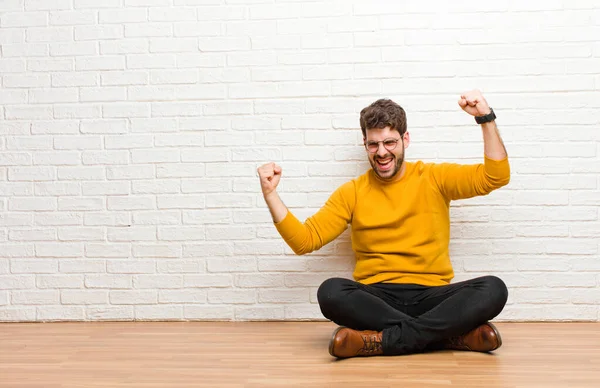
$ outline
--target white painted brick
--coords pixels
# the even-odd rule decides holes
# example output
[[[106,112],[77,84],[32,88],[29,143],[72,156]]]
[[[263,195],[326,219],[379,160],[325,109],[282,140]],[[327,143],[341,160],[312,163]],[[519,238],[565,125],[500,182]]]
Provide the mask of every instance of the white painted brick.
[[[207,305],[201,305],[197,306],[184,306],[184,319],[208,321],[206,320],[226,321],[233,320],[234,312],[233,307],[229,306]]]
[[[232,218],[230,212],[227,210],[194,210],[190,211],[182,211],[183,220],[183,224],[227,224],[231,223]]]
[[[0,152],[0,164],[7,166],[30,165],[32,164],[31,154],[22,152]]]
[[[205,168],[204,164],[196,163],[187,163],[173,164],[170,163],[166,164],[161,164],[156,167],[156,178],[176,178],[197,177],[201,177],[205,175],[204,172]]]
[[[25,107],[19,106],[10,106],[5,108],[4,114],[6,118],[10,120],[16,119],[35,120],[37,119],[46,120],[52,119],[53,114],[51,106],[30,106]]]
[[[20,74],[16,75],[8,74],[3,77],[4,86],[9,88],[12,87],[25,87],[29,88],[42,87],[50,87],[50,74],[34,75],[22,75]]]
[[[158,239],[168,241],[184,241],[205,240],[205,231],[204,227],[200,226],[180,226],[176,227],[164,226],[158,226]]]
[[[122,307],[117,307],[103,306],[97,307],[95,306],[86,308],[86,317],[88,320],[99,321],[107,320],[110,321],[130,321],[134,320],[134,308],[126,306]]]
[[[85,255],[89,257],[119,258],[129,257],[131,253],[131,248],[130,244],[126,243],[89,243],[85,245]]]
[[[170,260],[166,261],[165,260],[157,262],[158,272],[165,273],[204,273],[204,262],[200,260]]]
[[[199,82],[204,84],[215,83],[222,83],[245,82],[250,81],[250,69],[238,68],[200,68],[199,71]]]
[[[126,275],[114,274],[108,275],[85,275],[85,288],[99,288],[122,289],[127,289],[132,288],[133,280],[131,275]]]
[[[183,253],[182,257],[186,258],[209,257],[215,257],[230,256],[233,250],[232,250],[231,246],[225,243],[217,243],[212,242],[208,243],[183,244]]]
[[[309,302],[309,289],[287,289],[283,288],[279,289],[273,288],[275,289],[263,289],[259,290],[259,302],[264,303],[273,303],[277,304],[284,303],[305,303]]]
[[[56,240],[56,230],[52,228],[38,229],[18,229],[14,228],[9,231],[8,235],[8,239],[12,241],[52,241]]]
[[[200,22],[177,22],[173,23],[174,29],[174,36],[179,37],[189,37],[216,36],[221,35],[221,30],[222,28],[220,22],[208,22],[202,21]]]
[[[150,82],[153,84],[185,84],[194,83],[198,82],[199,78],[198,72],[194,70],[186,70],[155,70],[151,71],[150,76]]]
[[[84,227],[78,226],[76,227],[62,227],[58,229],[58,240],[65,241],[99,241],[104,240],[105,236],[104,229],[99,227]]]
[[[80,289],[84,287],[84,277],[80,275],[37,275],[37,287],[41,289],[52,289],[56,288],[63,289]]]
[[[180,150],[176,149],[161,150],[153,149],[136,149],[131,151],[131,155],[132,162],[137,164],[154,163],[177,163],[180,159]]]
[[[137,194],[157,194],[178,193],[180,192],[181,182],[177,179],[158,179],[154,181],[132,181],[132,193]]]
[[[211,259],[207,260],[207,266],[209,272],[251,272],[255,272],[257,269],[256,259],[250,258],[234,258],[225,260],[221,259]]]
[[[86,102],[104,102],[123,101],[127,99],[126,92],[126,88],[122,87],[92,87],[88,88],[80,88],[80,97],[81,101]],[[82,128],[84,128],[84,123],[82,123]]]
[[[147,20],[147,11],[144,9],[111,9],[109,10],[100,10],[98,13],[98,19],[100,24],[121,24],[128,23],[143,22]]]
[[[194,102],[172,103],[162,102],[164,103],[152,103],[152,116],[163,116],[167,117],[186,116],[195,116],[199,114],[202,110],[202,105]]]
[[[33,214],[29,214],[13,213],[5,212],[2,214],[0,214],[0,226],[29,226],[33,224],[32,219],[33,221]],[[1,267],[2,265],[0,259],[0,273],[2,273]]]
[[[64,211],[65,210],[79,210],[83,211],[104,210],[105,208],[105,204],[102,198],[91,197],[89,198],[58,198],[58,210]]]
[[[189,304],[193,304],[206,303],[207,299],[207,294],[206,290],[186,289],[181,290],[159,290],[159,303],[173,303],[178,304],[182,303]]]
[[[247,37],[241,37],[234,36],[230,37],[224,37],[198,38],[198,47],[202,52],[219,51],[239,51],[250,50],[251,46],[251,40]]]
[[[84,167],[59,167],[58,174],[58,178],[61,180],[103,180],[105,177],[105,173],[103,167],[86,166]]]
[[[143,212],[134,214],[134,224],[151,225],[176,225],[181,223],[181,214],[177,211],[155,211],[151,212]]]
[[[152,260],[134,259],[136,260],[107,260],[107,273],[132,274],[137,274],[156,273],[156,262]]]
[[[335,188],[369,168],[358,127],[359,110],[379,97],[392,97],[406,108],[414,142],[407,155],[413,159],[480,163],[481,138],[477,131],[458,131],[442,140],[430,120],[443,122],[453,130],[473,123],[457,109],[454,93],[479,87],[502,116],[501,128],[511,159],[512,183],[490,195],[453,203],[450,247],[458,279],[489,272],[507,275],[507,284],[518,291],[500,319],[598,319],[598,299],[583,292],[600,284],[597,265],[598,177],[597,113],[600,78],[595,72],[600,47],[595,43],[597,7],[593,2],[513,4],[395,5],[384,2],[360,5],[232,0],[224,4],[216,0],[32,1],[3,2],[0,28],[2,86],[0,94],[0,165],[0,242],[0,274],[8,275],[11,263],[24,274],[46,271],[51,262],[52,272],[8,282],[24,293],[68,289],[66,303],[83,303],[74,310],[50,303],[36,308],[3,308],[0,320],[141,319],[323,319],[316,303],[316,289],[326,276],[352,276],[351,246],[348,232],[316,254],[299,259],[279,237],[255,179],[258,165],[279,160],[285,176],[279,188],[285,201],[302,220],[314,214]],[[84,277],[107,275],[108,270],[129,272],[124,288],[131,289],[139,277],[153,298],[110,307],[110,279],[85,291]],[[193,298],[184,291],[158,293],[165,280],[132,276],[139,271],[177,276],[177,287],[200,288]],[[558,130],[569,132],[569,142],[555,145]],[[11,290],[0,291],[0,304],[9,305]],[[253,297],[246,301],[237,296],[240,286]],[[218,291],[231,291],[220,300]],[[135,309],[148,303],[146,312]]]
[[[257,299],[257,294],[255,290],[235,289],[227,289],[223,290],[208,290],[208,302],[212,304],[254,304]]]
[[[125,180],[146,179],[150,179],[155,177],[155,170],[154,166],[150,165],[132,165],[128,166],[107,167],[106,171],[106,175],[109,180]]]
[[[3,44],[3,57],[7,58],[14,57],[44,57],[48,56],[49,49],[47,44],[41,43],[21,44]]]
[[[49,17],[49,25],[81,25],[94,24],[96,21],[96,16],[94,12],[90,11],[52,11],[48,13]]]
[[[136,320],[179,320],[183,319],[183,306],[178,306],[135,306],[135,316]]]
[[[159,258],[161,259],[168,258],[177,258],[181,256],[181,245],[173,243],[169,244],[151,244],[153,245],[145,244],[133,244],[133,256],[136,257]]]
[[[318,304],[308,304],[304,305],[285,306],[285,319],[294,320],[326,320],[323,316],[321,312]]]
[[[78,152],[62,151],[58,151],[53,153],[47,152],[35,152],[34,157],[33,163],[36,165],[78,165],[81,161],[81,157]]]
[[[191,7],[178,7],[174,8],[149,8],[149,21],[153,22],[156,21],[160,22],[163,21],[171,22],[184,21],[197,20],[196,9]]]
[[[0,15],[0,25],[2,28],[13,27],[27,27],[46,26],[48,21],[48,17],[47,13],[43,12],[7,12]]]
[[[278,320],[276,321],[283,320],[284,314],[284,306],[258,306],[241,307],[236,307],[235,312],[236,320]]]
[[[235,276],[235,282],[236,286],[244,288],[269,288],[284,287],[284,276],[277,274],[240,274]]]
[[[4,44],[17,43],[21,43],[25,42],[25,33],[26,33],[23,29],[15,28],[7,29],[9,28],[4,28],[2,32],[0,32],[0,43]],[[0,26],[2,21],[0,16]]]
[[[30,322],[36,320],[36,309],[32,307],[33,308],[13,307],[2,307],[0,310],[0,321],[5,322]]]
[[[129,290],[125,291],[110,291],[110,303],[114,305],[125,305],[148,304],[156,304],[158,301],[157,291],[151,290]]]
[[[82,55],[93,55],[98,54],[97,45],[93,42],[61,42],[57,43],[50,43],[49,48],[49,52],[51,56],[66,56],[66,57]]]
[[[143,196],[129,195],[127,196],[114,196],[107,198],[107,209],[112,211],[127,210],[150,210],[155,208],[155,198],[152,196]]]
[[[57,202],[56,198],[50,197],[15,197],[9,199],[8,206],[8,210],[13,211],[53,211],[57,209]]]
[[[63,305],[89,305],[106,304],[108,301],[108,291],[100,290],[62,290],[60,294],[60,300]]]
[[[160,274],[158,275],[135,275],[133,280],[135,288],[140,289],[168,289],[181,288],[183,285],[183,276],[179,275],[174,275]]]
[[[101,57],[77,57],[76,59],[75,66],[76,70],[81,71],[108,70],[121,70],[125,68],[125,59],[121,56],[112,56],[104,55]]]
[[[119,7],[123,1],[119,0],[105,0],[100,3],[94,0],[74,0],[74,9],[85,9],[110,8]]]
[[[155,227],[139,226],[134,226],[132,227],[128,227],[108,228],[107,233],[108,241],[122,242],[131,241],[154,241],[157,239]]]
[[[50,306],[49,306],[47,307],[37,307],[37,320],[42,321],[80,321],[84,319],[85,315],[84,309],[81,307]]]
[[[168,37],[173,35],[173,25],[170,23],[136,23],[134,24],[126,24],[124,32],[126,38],[137,37]]]
[[[102,148],[102,138],[98,136],[62,136],[54,138],[54,148],[60,150],[96,150]]]
[[[26,68],[26,64],[25,60],[21,59],[0,59],[0,70],[4,73],[17,73],[24,72]]]
[[[35,225],[42,225],[46,226],[59,225],[63,226],[68,225],[72,226],[79,225],[83,224],[83,215],[78,213],[64,213],[39,213],[34,215]]]
[[[176,52],[174,53],[183,52],[192,52],[197,50],[198,44],[197,40],[194,38],[154,38],[150,40],[150,52],[153,53]]]
[[[73,29],[70,27],[33,27],[27,29],[26,34],[26,38],[28,42],[49,42],[72,41],[73,39]]]
[[[94,259],[83,259],[71,259],[59,260],[59,271],[62,273],[101,273],[105,272],[106,268],[106,264],[104,260]]]
[[[74,62],[69,59],[36,59],[34,60],[29,60],[27,63],[27,69],[30,71],[74,71]]]
[[[148,148],[152,146],[153,142],[152,136],[148,135],[117,135],[113,136],[105,136],[104,139],[105,149],[123,149],[144,148]]]
[[[33,289],[35,286],[35,277],[32,275],[0,275],[0,289],[5,290]]]

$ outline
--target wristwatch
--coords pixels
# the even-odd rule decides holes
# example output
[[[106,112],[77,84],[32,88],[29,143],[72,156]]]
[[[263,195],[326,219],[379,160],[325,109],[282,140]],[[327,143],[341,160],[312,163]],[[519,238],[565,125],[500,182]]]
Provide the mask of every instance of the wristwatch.
[[[490,113],[486,115],[482,116],[475,116],[475,119],[478,124],[482,124],[490,122],[495,120],[496,118],[496,116],[492,108],[490,106]]]

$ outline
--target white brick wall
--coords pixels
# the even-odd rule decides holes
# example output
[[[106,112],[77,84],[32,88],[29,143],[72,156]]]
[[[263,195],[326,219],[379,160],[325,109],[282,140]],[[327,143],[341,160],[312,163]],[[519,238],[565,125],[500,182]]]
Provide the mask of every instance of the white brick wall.
[[[315,297],[318,285],[329,276],[350,276],[353,264],[348,233],[321,251],[296,258],[276,233],[261,195],[255,168],[271,159],[282,165],[284,173],[279,192],[300,219],[313,214],[336,187],[368,168],[361,141],[357,112],[379,97],[391,97],[406,108],[413,142],[407,153],[408,160],[475,162],[482,159],[480,130],[456,103],[459,92],[480,87],[498,114],[498,122],[512,160],[511,184],[491,196],[453,203],[451,252],[458,281],[489,273],[502,277],[510,288],[510,300],[500,320],[600,320],[600,43],[600,5],[592,0],[447,2],[312,0],[11,0],[0,2],[0,321],[89,320],[188,320],[322,319]]]

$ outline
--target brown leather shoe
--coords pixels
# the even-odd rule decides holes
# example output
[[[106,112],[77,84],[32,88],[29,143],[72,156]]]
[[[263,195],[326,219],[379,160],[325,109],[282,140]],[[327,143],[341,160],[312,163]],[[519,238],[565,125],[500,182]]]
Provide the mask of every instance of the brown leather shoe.
[[[382,347],[382,332],[372,331],[359,331],[343,327],[338,327],[333,334],[329,346],[329,352],[333,357],[344,358],[359,356],[373,356],[383,354]]]
[[[489,352],[498,349],[502,344],[502,340],[499,332],[495,326],[491,323],[488,322],[481,325],[467,333],[461,336],[450,338],[444,344],[444,349],[461,350],[483,352]]]

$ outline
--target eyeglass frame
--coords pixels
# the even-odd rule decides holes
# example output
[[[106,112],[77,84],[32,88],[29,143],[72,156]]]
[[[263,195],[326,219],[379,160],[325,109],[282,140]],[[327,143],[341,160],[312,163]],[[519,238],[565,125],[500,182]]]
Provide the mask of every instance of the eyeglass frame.
[[[374,154],[378,152],[379,150],[379,143],[382,143],[383,147],[388,151],[392,151],[396,148],[401,139],[403,143],[403,136],[399,137],[401,138],[387,138],[381,141],[366,141],[363,143],[365,148],[369,153]],[[385,142],[391,140],[395,140],[395,144],[393,148],[390,148],[386,147]],[[371,145],[377,144],[377,149],[374,151],[370,151],[368,147],[369,143]]]

